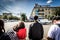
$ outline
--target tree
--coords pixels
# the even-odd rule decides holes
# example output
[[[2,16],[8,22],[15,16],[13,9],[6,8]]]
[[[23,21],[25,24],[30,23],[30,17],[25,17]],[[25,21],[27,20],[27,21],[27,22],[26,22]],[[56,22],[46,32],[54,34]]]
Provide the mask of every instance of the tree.
[[[47,15],[45,15],[45,18],[47,18]]]
[[[15,16],[11,16],[10,15],[9,20],[21,20],[17,17]]]
[[[55,16],[60,16],[60,8],[55,8],[54,12]]]
[[[3,19],[14,20],[21,20],[17,17],[12,15],[12,13],[3,13]]]
[[[22,13],[21,16],[21,20],[24,21],[28,18],[27,17],[25,13]]]
[[[7,15],[5,15],[4,14],[3,19],[8,19]]]
[[[2,19],[2,15],[0,15],[0,19]]]

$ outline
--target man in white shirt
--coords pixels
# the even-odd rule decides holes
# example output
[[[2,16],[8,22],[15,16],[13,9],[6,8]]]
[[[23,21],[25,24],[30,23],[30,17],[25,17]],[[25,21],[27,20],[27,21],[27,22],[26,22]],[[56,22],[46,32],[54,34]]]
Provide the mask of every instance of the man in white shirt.
[[[50,40],[60,40],[60,16],[56,17],[54,17],[52,21],[53,24],[50,28],[48,32],[48,36],[47,39]]]

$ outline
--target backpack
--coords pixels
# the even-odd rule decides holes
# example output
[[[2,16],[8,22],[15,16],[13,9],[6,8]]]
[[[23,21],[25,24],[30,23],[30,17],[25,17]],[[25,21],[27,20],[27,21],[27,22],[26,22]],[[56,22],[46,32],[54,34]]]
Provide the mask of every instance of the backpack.
[[[32,24],[31,27],[31,31],[32,37],[34,40],[34,38],[38,39],[42,39],[43,37],[43,28],[41,24],[37,22],[37,23]]]
[[[21,39],[25,39],[26,37],[26,29],[24,28],[20,29],[16,32],[18,38]]]
[[[6,39],[11,40],[9,36],[10,35],[8,35],[5,33],[4,33],[0,36],[0,40],[8,40]]]

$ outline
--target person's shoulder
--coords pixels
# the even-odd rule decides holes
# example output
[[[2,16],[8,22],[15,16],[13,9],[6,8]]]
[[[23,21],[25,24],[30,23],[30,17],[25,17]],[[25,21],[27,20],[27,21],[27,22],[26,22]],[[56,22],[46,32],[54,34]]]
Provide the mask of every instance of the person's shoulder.
[[[54,23],[52,26],[51,24],[50,30],[55,31],[57,27],[56,23],[55,25]]]
[[[33,21],[30,25],[34,24],[34,23]]]
[[[38,24],[43,25],[41,23]]]
[[[10,40],[10,38],[8,34],[6,33],[4,33],[2,37],[3,37],[4,40],[8,40],[6,39]]]
[[[9,36],[6,32],[4,35],[7,39]]]
[[[42,25],[42,24],[38,22],[37,24]]]
[[[57,26],[59,25],[55,24],[50,26],[53,28],[59,27]]]
[[[30,27],[34,26],[32,25],[34,24],[30,24]]]
[[[22,29],[18,29],[21,30],[26,30],[26,28],[20,28]]]
[[[30,26],[31,28],[34,24],[34,22],[30,24]]]
[[[7,33],[3,33],[3,36],[8,36],[8,34]]]

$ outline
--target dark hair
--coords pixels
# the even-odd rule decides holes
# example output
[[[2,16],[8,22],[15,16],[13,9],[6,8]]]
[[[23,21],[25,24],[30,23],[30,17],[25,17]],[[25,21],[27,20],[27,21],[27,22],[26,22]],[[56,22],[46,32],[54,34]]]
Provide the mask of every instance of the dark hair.
[[[53,16],[52,23],[54,20],[58,20],[56,21],[60,20],[60,16],[55,16],[54,18]]]
[[[25,28],[25,26],[24,22],[20,22],[19,26],[20,30],[21,28]]]
[[[14,32],[15,31],[18,31],[20,29],[25,28],[25,26],[24,22],[20,22],[18,27],[18,25],[17,25],[13,27]]]
[[[38,16],[34,16],[34,20],[37,20],[38,18]]]
[[[25,28],[25,26],[24,22],[20,22],[19,25],[20,26],[17,26],[15,31],[18,31],[20,29]]]
[[[0,32],[3,32],[4,30],[5,33],[4,25],[4,21],[2,20],[0,20]],[[3,31],[2,31],[2,30],[3,30]]]

